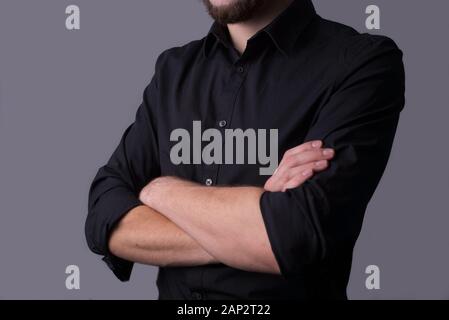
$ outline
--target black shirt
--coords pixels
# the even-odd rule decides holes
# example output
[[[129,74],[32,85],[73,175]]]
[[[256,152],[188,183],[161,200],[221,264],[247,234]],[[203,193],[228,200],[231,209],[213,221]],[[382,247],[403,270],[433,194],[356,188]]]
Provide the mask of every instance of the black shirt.
[[[230,298],[269,299],[298,298],[327,298],[346,299],[346,288],[350,271],[353,248],[360,231],[366,207],[384,171],[390,152],[400,113],[404,105],[404,71],[401,52],[393,41],[387,37],[361,34],[349,27],[326,20],[317,15],[310,0],[297,0],[269,25],[249,40],[245,52],[240,56],[231,44],[227,28],[215,23],[206,38],[163,52],[157,60],[154,77],[146,89],[134,123],[126,130],[119,145],[106,165],[99,170],[92,184],[89,195],[89,211],[86,224],[86,237],[91,250],[104,256],[104,260],[122,282],[129,279],[133,264],[112,255],[107,249],[108,238],[116,222],[133,208],[142,204],[138,199],[139,191],[152,179],[159,176],[176,176],[196,182],[217,185],[244,185],[263,186],[268,177],[259,174],[259,165],[174,165],[170,159],[170,133],[177,128],[192,130],[192,121],[201,121],[203,129],[279,129],[279,160],[285,151],[304,142],[317,139],[323,140],[326,146],[336,149],[336,156],[330,163],[330,167],[297,188],[283,192],[265,192],[259,203],[273,251],[281,270],[282,276],[241,271],[221,264],[195,267],[174,267],[160,268],[157,281],[160,299],[225,299]]]

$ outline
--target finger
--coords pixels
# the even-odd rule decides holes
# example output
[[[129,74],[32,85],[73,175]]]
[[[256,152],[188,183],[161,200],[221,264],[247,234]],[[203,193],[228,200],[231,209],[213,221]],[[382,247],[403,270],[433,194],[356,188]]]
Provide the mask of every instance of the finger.
[[[322,147],[323,143],[322,141],[318,140],[315,140],[307,142],[295,147],[288,150],[284,153],[284,156],[291,154],[295,154],[309,150],[317,149]]]
[[[329,164],[329,161],[327,160],[321,160],[316,162],[315,163],[314,161],[312,170],[315,172],[320,172],[328,168]]]
[[[294,168],[290,169],[286,175],[286,179],[284,179],[284,184],[288,182],[290,180],[296,177],[306,177],[310,175],[306,173],[310,171],[317,172],[321,171],[327,168],[328,164],[328,160],[320,160],[320,161],[308,163],[304,165],[298,166]]]
[[[310,174],[306,170],[311,170],[315,173],[320,172],[324,170],[328,167],[329,163],[327,160],[321,160],[315,162],[289,169],[283,175],[279,174],[274,175],[268,179],[264,187],[265,190],[273,192],[282,191],[298,187],[308,179],[310,178]]]
[[[282,192],[284,192],[289,189],[293,189],[298,187],[304,183],[305,181],[313,176],[314,172],[312,169],[308,168],[308,169],[303,170],[298,174],[295,175],[284,184],[282,188]]]
[[[278,173],[276,173],[267,180],[264,186],[264,189],[268,191],[275,192],[282,191],[282,189],[283,185],[287,182],[288,178],[287,176],[282,175]]]
[[[307,151],[299,154],[295,156],[291,162],[292,165],[295,166],[303,165],[309,163],[316,162],[322,160],[330,160],[334,157],[335,153],[333,149],[327,148],[325,149],[320,149],[311,151]]]
[[[316,162],[307,164],[290,170],[289,178],[288,179],[281,188],[284,191],[290,189],[296,188],[303,184],[307,180],[311,178],[314,174],[326,170],[329,164],[328,160],[321,160]]]
[[[319,149],[317,150],[307,151],[294,155],[290,155],[282,161],[277,171],[277,174],[283,174],[292,168],[304,165],[310,163],[322,160],[329,160],[334,157],[335,153],[333,149]]]
[[[326,160],[331,159],[334,155],[333,149],[322,149],[320,148],[295,154],[290,152],[283,158],[279,166],[276,170],[273,175],[266,183],[265,187],[269,190],[278,190],[284,186],[287,181],[291,178],[291,170],[296,167],[299,167],[306,164],[311,163],[317,162],[321,160]],[[313,141],[307,144],[313,148]],[[296,175],[295,171],[293,174]]]

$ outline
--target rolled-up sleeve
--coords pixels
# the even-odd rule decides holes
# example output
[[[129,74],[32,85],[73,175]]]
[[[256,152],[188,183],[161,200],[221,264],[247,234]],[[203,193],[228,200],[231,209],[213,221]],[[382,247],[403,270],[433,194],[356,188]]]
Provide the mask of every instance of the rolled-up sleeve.
[[[157,84],[155,75],[145,90],[142,103],[138,109],[134,123],[128,127],[124,133],[118,146],[106,164],[98,170],[89,190],[88,213],[85,225],[85,233],[88,246],[93,252],[103,256],[104,261],[121,281],[129,280],[134,263],[122,259],[111,254],[108,248],[108,243],[111,232],[121,218],[132,209],[142,204],[138,197],[141,189],[153,178],[160,175],[160,168],[157,144],[156,130],[154,120],[155,109],[157,102]]]
[[[336,155],[327,170],[317,174],[311,179],[299,187],[282,193],[265,192],[260,199],[261,210],[273,251],[284,277],[298,276],[306,266],[325,263],[332,263],[351,253],[360,232],[366,207],[374,192],[385,169],[390,153],[400,114],[404,106],[405,80],[401,51],[391,39],[385,37],[364,35],[342,50],[340,68],[344,71],[337,74],[332,95],[319,109],[305,141],[320,139],[324,141],[325,146],[335,149]]]

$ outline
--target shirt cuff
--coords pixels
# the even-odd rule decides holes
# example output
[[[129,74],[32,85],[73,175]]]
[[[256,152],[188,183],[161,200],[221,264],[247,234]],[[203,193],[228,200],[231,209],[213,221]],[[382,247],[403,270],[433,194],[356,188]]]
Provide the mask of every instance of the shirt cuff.
[[[131,210],[136,207],[143,204],[131,191],[124,188],[113,188],[102,195],[93,206],[91,212],[91,219],[86,225],[86,232],[88,245],[92,251],[104,256],[102,259],[113,272],[120,281],[129,281],[134,263],[115,256],[109,250],[108,244],[110,236],[117,223]]]
[[[102,259],[107,265],[118,279],[121,281],[126,282],[124,281],[129,281],[132,271],[134,263],[120,258],[115,256],[111,254],[105,255]]]
[[[318,243],[316,235],[313,231],[313,227],[310,220],[307,216],[307,211],[296,201],[297,194],[294,194],[290,189],[285,192],[271,192],[265,191],[260,198],[260,206],[262,215],[273,253],[278,263],[282,275],[285,279],[300,277],[303,272],[305,267],[313,261],[317,252],[318,247]]]

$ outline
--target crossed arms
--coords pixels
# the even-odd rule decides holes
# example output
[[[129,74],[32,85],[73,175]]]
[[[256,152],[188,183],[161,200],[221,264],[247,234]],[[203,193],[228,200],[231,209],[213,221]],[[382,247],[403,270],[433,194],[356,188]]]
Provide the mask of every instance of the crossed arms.
[[[347,57],[351,65],[341,76],[331,98],[321,106],[316,118],[304,139],[306,143],[286,152],[277,171],[263,187],[208,187],[171,177],[161,177],[156,129],[155,98],[158,94],[155,77],[145,91],[143,103],[138,110],[135,121],[126,131],[119,145],[107,164],[100,169],[92,184],[89,195],[89,212],[86,222],[86,239],[91,250],[101,255],[121,281],[129,279],[133,262],[162,266],[191,266],[220,263],[236,268],[251,271],[294,276],[302,273],[306,265],[334,261],[342,256],[350,257],[361,227],[366,207],[385,169],[392,145],[400,113],[404,105],[404,72],[401,52],[392,42],[385,40],[375,45],[374,51],[368,43],[366,53]],[[327,156],[323,152],[326,147],[332,149]]]
[[[146,205],[135,208],[123,218],[111,235],[109,246],[112,253],[119,257],[132,261],[161,266],[189,266],[221,262],[233,267],[249,271],[272,273],[281,273],[272,251],[260,209],[260,197],[264,191],[277,192],[297,187],[314,174],[325,169],[334,154],[332,149],[322,149],[321,141],[314,141],[297,147],[287,152],[275,174],[266,182],[265,189],[254,187],[207,187],[171,177],[156,178],[140,192],[140,200]]]

